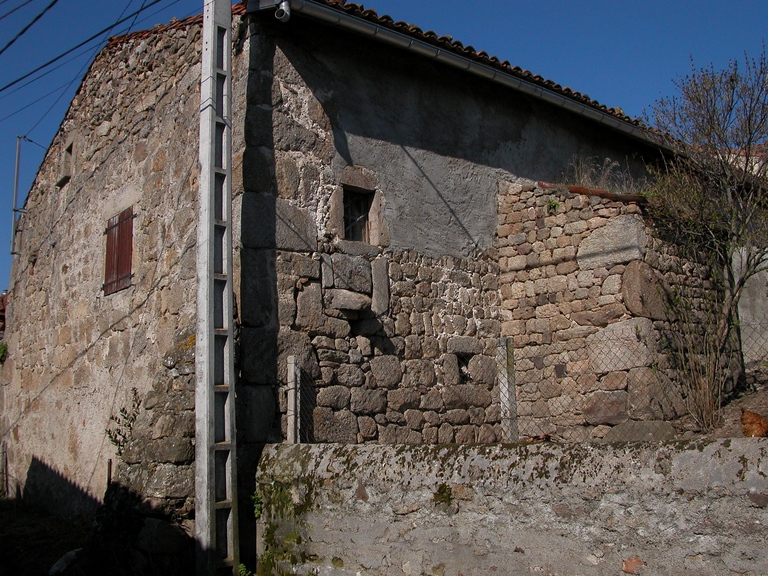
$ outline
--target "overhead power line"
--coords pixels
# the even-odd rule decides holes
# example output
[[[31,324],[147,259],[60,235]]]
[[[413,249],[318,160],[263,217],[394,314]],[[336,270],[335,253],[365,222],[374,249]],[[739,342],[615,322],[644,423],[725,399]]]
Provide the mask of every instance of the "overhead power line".
[[[89,43],[114,27],[132,18],[137,14],[159,3],[164,0],[154,0],[145,6],[137,11],[119,20],[85,40],[31,71],[25,74],[0,88],[1,93],[18,83],[32,75],[47,67],[74,51]]]
[[[25,33],[44,15],[60,0],[52,0],[43,10],[43,11],[33,18],[33,20],[27,25],[8,42],[0,51],[0,56],[6,50],[17,40]]]
[[[80,77],[87,66],[89,61],[93,58],[98,50],[98,45],[86,63],[82,66],[72,79],[64,88],[55,100],[35,123],[26,133],[27,137],[37,127],[54,108],[74,82]],[[133,0],[128,0],[128,3],[127,3],[118,17],[118,21],[123,16],[130,6]],[[108,37],[109,33],[114,29],[114,25],[107,30],[102,41],[105,41]],[[141,2],[143,7],[145,2]]]
[[[134,25],[135,25],[137,16],[135,16],[129,27],[129,32]],[[141,8],[143,8],[146,2],[146,0],[143,0],[141,4]]]
[[[50,96],[63,88],[67,87],[71,83],[69,82],[61,85],[43,95],[11,113],[1,118],[0,119],[0,123],[1,123],[28,108]]]
[[[19,5],[0,16],[0,20],[2,20],[8,16],[31,2],[33,1],[31,0],[26,0],[21,4]]]

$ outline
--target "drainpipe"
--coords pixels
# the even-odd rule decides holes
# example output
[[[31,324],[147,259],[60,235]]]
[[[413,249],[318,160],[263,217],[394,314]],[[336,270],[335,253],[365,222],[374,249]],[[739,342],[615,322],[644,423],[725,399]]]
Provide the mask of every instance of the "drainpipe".
[[[654,140],[646,130],[593,107],[584,104],[505,72],[453,52],[447,51],[399,32],[359,18],[309,0],[249,0],[248,11],[257,11],[272,8],[277,4],[276,17],[282,22],[287,22],[292,12],[302,14],[365,36],[371,37],[390,45],[407,50],[423,57],[430,58],[515,90],[582,116],[640,140],[654,147],[669,153],[674,152],[671,148]]]

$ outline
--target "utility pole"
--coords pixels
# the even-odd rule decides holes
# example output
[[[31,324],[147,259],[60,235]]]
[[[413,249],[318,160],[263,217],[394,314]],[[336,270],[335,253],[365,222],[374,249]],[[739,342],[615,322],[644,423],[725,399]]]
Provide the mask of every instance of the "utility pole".
[[[204,5],[200,122],[200,165],[197,255],[196,406],[196,476],[195,483],[196,513],[195,520],[198,549],[197,572],[199,576],[237,575],[239,563],[238,530],[233,316],[231,198],[231,0],[205,0]]]
[[[21,140],[25,137],[17,135],[16,140],[15,173],[14,174],[13,202],[12,219],[12,231],[10,251],[11,255],[16,255],[15,246],[15,242],[17,218],[17,207],[18,187],[20,164],[20,156]]]

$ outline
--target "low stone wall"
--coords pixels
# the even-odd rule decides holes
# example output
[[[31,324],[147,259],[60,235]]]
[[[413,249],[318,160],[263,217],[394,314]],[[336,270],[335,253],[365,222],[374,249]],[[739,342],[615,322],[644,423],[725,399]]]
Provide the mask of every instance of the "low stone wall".
[[[768,439],[732,439],[712,443],[597,445],[528,444],[483,446],[267,445],[256,474],[260,568],[281,567],[299,574],[404,574],[408,575],[577,574],[680,574],[686,572],[707,575],[768,573],[765,528],[768,518]]]

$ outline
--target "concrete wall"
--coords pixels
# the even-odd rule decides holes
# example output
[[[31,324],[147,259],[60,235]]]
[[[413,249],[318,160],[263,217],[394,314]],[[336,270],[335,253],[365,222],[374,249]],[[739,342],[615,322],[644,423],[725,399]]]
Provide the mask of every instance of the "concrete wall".
[[[3,367],[0,391],[0,434],[8,449],[11,488],[19,488],[27,499],[64,513],[87,512],[103,497],[107,482],[108,459],[114,461],[114,477],[161,509],[188,512],[191,508],[194,407],[193,395],[195,300],[195,240],[196,220],[200,26],[175,25],[113,43],[100,53],[84,80],[41,167],[25,205],[27,213],[21,218],[9,292],[7,331],[8,358]],[[131,287],[111,295],[103,295],[106,220],[131,205],[135,209]],[[49,489],[52,479],[59,475],[80,489],[81,499]],[[132,412],[134,387],[139,405],[135,423],[119,425],[109,419],[125,408]],[[72,144],[72,177],[58,187],[63,150]],[[128,435],[121,460],[106,433],[108,428]]]
[[[768,519],[768,442],[760,439],[733,439],[710,444],[560,445],[555,444],[412,447],[308,445],[271,445],[266,448],[257,475],[258,526],[261,567],[278,566],[293,573],[334,574],[420,575],[567,574],[612,575],[623,573],[674,575],[690,572],[702,575],[761,574],[768,572],[764,527]]]

